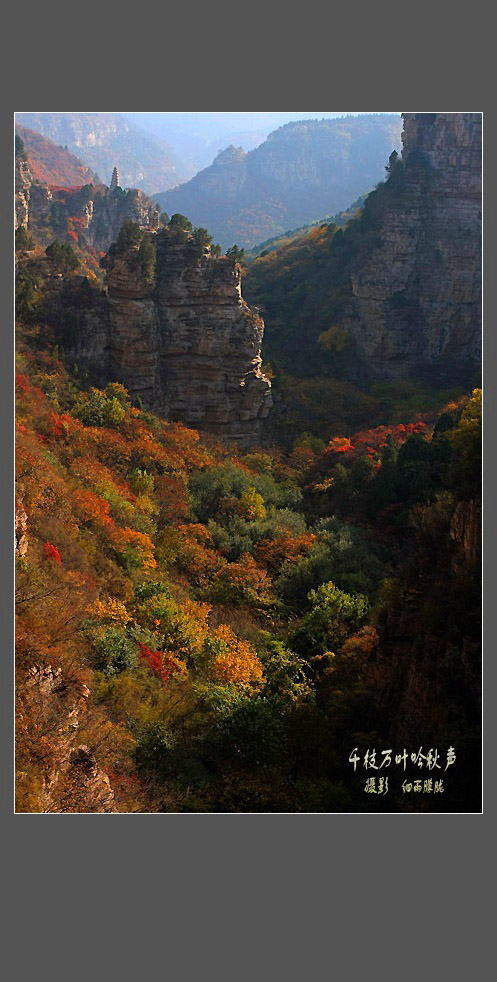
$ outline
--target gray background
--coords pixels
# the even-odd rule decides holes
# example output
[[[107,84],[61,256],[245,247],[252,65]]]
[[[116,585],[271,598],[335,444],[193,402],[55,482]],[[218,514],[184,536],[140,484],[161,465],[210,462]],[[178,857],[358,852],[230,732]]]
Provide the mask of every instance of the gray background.
[[[181,9],[152,6],[73,8],[44,5],[31,14],[25,5],[4,16],[4,32],[11,55],[1,89],[8,106],[3,114],[2,249],[3,313],[1,331],[2,513],[0,554],[5,565],[2,591],[2,754],[3,879],[9,911],[7,930],[14,965],[6,978],[24,981],[46,976],[52,980],[155,978],[157,974],[176,980],[281,980],[286,978],[357,980],[370,975],[386,979],[484,978],[482,945],[489,908],[484,892],[492,845],[489,830],[495,808],[491,772],[486,782],[484,815],[260,815],[42,816],[13,814],[12,698],[13,338],[12,269],[13,111],[81,111],[200,110],[246,110],[294,107],[325,94],[337,110],[380,111],[395,99],[401,111],[484,111],[486,215],[493,215],[496,116],[490,104],[493,32],[479,16],[479,6],[385,4],[346,8],[346,18],[334,6],[273,6],[189,4]],[[494,372],[495,336],[492,296],[495,286],[495,218],[485,223],[486,314],[485,373]],[[486,731],[493,723],[493,638],[486,639]],[[487,509],[485,529],[486,592],[493,610],[490,574],[495,509]],[[491,447],[486,457],[486,483],[490,483],[494,461]],[[486,412],[492,414],[494,397],[487,379]],[[491,769],[490,734],[486,732],[486,759]]]

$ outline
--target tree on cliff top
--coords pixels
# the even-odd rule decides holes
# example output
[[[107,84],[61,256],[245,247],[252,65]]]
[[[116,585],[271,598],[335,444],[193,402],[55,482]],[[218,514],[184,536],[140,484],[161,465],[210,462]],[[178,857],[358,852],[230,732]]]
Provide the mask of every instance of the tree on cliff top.
[[[174,229],[178,228],[184,231],[191,232],[193,227],[191,221],[185,216],[179,213],[175,213],[169,221],[169,228]]]
[[[45,250],[46,255],[58,271],[63,272],[69,272],[77,268],[78,264],[78,257],[70,245],[62,243],[58,240],[54,240]]]
[[[242,248],[240,248],[235,244],[226,251],[226,257],[233,260],[234,263],[241,263],[243,259],[246,251]]]
[[[120,255],[127,251],[130,248],[140,245],[143,236],[143,232],[139,225],[129,220],[125,220],[121,226],[115,247],[115,252]]]

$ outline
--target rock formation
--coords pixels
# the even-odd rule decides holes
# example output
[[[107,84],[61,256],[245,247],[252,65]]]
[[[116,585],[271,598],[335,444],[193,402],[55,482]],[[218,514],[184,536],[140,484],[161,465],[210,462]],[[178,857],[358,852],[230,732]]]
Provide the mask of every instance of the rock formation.
[[[17,154],[15,164],[15,228],[22,227],[27,229],[29,217],[29,204],[30,192],[33,181],[33,177],[28,159],[25,155]]]
[[[108,296],[75,311],[79,326],[72,340],[62,339],[66,353],[99,384],[114,380],[122,382],[133,396],[139,396],[144,406],[171,420],[180,421],[211,435],[244,447],[260,442],[263,423],[272,405],[270,381],[262,374],[260,349],[264,326],[262,319],[248,306],[241,295],[240,268],[229,258],[212,258],[208,245],[201,256],[192,235],[184,233],[182,239],[165,230],[151,237],[157,244],[157,260],[154,281],[149,283],[137,264],[138,246],[109,259],[107,277]]]
[[[371,375],[382,378],[416,377],[448,384],[466,380],[479,364],[481,339],[481,113],[404,113],[402,161],[395,165],[390,180],[382,189],[376,248],[358,251],[350,266],[352,297],[347,313],[340,323],[355,339],[359,359]]]
[[[51,752],[41,758],[38,812],[115,812],[114,793],[108,777],[87,745],[78,743],[79,732],[88,714],[90,690],[88,686],[75,678],[65,677],[60,667],[55,669],[48,665],[32,665],[23,684],[19,710],[19,722],[36,717],[39,732],[43,734]]]

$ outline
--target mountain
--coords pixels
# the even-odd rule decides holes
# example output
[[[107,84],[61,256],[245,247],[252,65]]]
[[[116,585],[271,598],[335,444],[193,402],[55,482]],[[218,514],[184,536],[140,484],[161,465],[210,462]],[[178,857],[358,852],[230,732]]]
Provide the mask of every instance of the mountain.
[[[146,133],[118,114],[104,113],[16,113],[16,123],[35,131],[57,144],[64,146],[102,176],[104,181],[109,182],[114,166],[117,166],[123,186],[138,188],[150,193],[175,186],[190,173],[169,146],[152,138]]]
[[[58,146],[37,132],[18,125],[15,132],[20,136],[29,159],[31,171],[34,179],[52,186],[67,187],[76,187],[91,183],[100,184],[100,178],[75,155],[71,153],[64,147]]]
[[[327,120],[313,120],[290,123],[270,134],[264,143],[247,153],[242,148],[231,146],[219,153],[212,165],[181,186],[154,196],[163,209],[170,214],[178,212],[186,215],[195,225],[207,227],[224,248],[234,243],[246,247],[283,233],[288,229],[304,225],[345,208],[379,181],[384,173],[384,163],[393,149],[400,146],[401,118],[393,115],[380,114]]]
[[[403,158],[390,157],[388,180],[368,196],[361,214],[342,231],[332,224],[323,226],[250,264],[244,287],[248,302],[260,305],[266,321],[265,356],[294,376],[309,377],[316,375],[344,378],[361,385],[372,381],[407,379],[451,385],[469,383],[480,362],[481,328],[481,113],[404,113]]]

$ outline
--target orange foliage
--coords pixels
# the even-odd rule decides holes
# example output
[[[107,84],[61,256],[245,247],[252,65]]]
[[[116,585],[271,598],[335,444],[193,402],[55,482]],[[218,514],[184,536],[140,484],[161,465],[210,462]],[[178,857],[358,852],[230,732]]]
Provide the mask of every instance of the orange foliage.
[[[266,567],[272,574],[276,574],[284,562],[297,562],[300,556],[309,550],[316,541],[316,536],[312,533],[303,533],[297,536],[287,530],[271,539],[263,540],[255,546],[254,553],[257,561]]]

